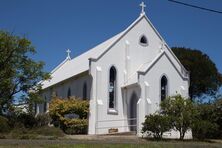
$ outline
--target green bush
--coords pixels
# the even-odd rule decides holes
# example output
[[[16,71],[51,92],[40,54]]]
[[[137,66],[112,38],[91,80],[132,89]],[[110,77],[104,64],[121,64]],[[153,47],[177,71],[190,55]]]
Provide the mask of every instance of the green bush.
[[[20,139],[21,136],[27,134],[28,134],[28,129],[27,129],[23,126],[19,127],[15,126],[11,131],[8,136],[13,139]]]
[[[7,117],[8,119],[8,123],[11,128],[14,128],[18,122],[17,121],[17,117],[14,113]]]
[[[171,122],[169,117],[165,115],[156,114],[152,114],[145,117],[146,118],[144,123],[142,123],[143,127],[142,129],[142,133],[145,133],[149,134],[151,132],[155,139],[162,139],[162,137],[163,133],[170,130],[171,128]]]
[[[15,127],[10,133],[9,135],[8,133],[8,137],[14,139],[34,139],[43,137],[47,136],[45,137],[51,137],[55,138],[59,137],[63,137],[64,135],[63,131],[61,129],[53,127],[44,126],[42,127],[37,127],[31,128],[19,127],[21,128]]]
[[[61,127],[66,134],[87,134],[88,128],[88,120],[86,119],[66,119],[64,118]]]
[[[197,113],[198,113],[195,118],[194,121],[192,129],[193,129],[193,136],[198,139],[202,139],[211,138],[217,139],[222,137],[222,129],[221,124],[222,120],[222,100],[220,99],[219,99],[214,102],[210,103],[198,104],[196,108],[197,108]]]
[[[44,126],[40,127],[34,128],[30,130],[29,129],[29,133],[32,134],[44,136],[53,136],[60,137],[64,136],[64,134],[62,130],[58,128],[52,126],[52,127],[47,126]]]
[[[31,114],[23,113],[21,115],[20,113],[17,117],[17,122],[23,124],[24,126],[24,127],[28,128],[32,128],[36,126],[37,124],[36,118]]]
[[[192,101],[188,98],[185,98],[180,95],[176,95],[171,97],[170,97],[161,102],[161,113],[165,115],[169,116],[172,121],[172,127],[174,127],[180,134],[180,138],[181,140],[184,139],[185,133],[191,128],[193,120],[195,117],[197,113],[195,106]]]
[[[10,131],[10,128],[8,124],[8,119],[2,116],[0,116],[0,133],[4,133]]]
[[[47,114],[38,114],[36,117],[37,126],[40,127],[48,125],[51,121],[51,119],[49,115],[50,114],[45,113]]]
[[[203,140],[209,138],[215,138],[215,133],[218,133],[218,125],[215,123],[211,123],[210,121],[204,120],[198,120],[194,121],[192,128],[192,134],[194,139],[198,139]]]

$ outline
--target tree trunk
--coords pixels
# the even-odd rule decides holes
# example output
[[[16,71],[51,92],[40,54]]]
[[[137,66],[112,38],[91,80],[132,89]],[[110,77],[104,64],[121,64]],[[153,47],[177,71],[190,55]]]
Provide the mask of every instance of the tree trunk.
[[[183,132],[182,128],[179,130],[180,134],[180,140],[183,140],[184,136],[184,132]]]

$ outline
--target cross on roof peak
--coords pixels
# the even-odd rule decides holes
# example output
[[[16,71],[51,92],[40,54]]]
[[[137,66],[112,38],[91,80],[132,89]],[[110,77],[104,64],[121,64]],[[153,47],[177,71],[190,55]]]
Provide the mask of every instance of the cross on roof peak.
[[[140,5],[141,7],[141,14],[139,15],[144,15],[145,13],[144,9],[145,9],[146,6],[144,2],[142,1]]]
[[[72,58],[70,56],[71,50],[69,49],[66,50],[67,54],[67,58],[70,59]]]

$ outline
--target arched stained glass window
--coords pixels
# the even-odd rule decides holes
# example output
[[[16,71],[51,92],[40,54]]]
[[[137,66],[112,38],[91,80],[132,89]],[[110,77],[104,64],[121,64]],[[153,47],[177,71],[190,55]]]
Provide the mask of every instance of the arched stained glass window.
[[[109,74],[109,108],[114,109],[116,104],[115,101],[116,103],[116,82],[117,84],[116,78],[117,74],[116,69],[113,65],[110,69]]]
[[[162,101],[167,97],[168,93],[167,90],[168,92],[168,81],[166,77],[167,76],[162,76],[161,81],[161,101]]]

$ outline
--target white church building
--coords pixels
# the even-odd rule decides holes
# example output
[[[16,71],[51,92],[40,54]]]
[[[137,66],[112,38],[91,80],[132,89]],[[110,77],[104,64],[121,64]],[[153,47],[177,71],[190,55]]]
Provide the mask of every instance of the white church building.
[[[43,96],[49,103],[54,92],[56,96],[63,98],[67,98],[71,96],[75,96],[84,99],[89,99],[90,105],[88,134],[107,134],[112,130],[116,132],[126,132],[133,131],[139,136],[141,136],[142,123],[144,122],[146,115],[154,113],[159,110],[159,103],[168,96],[179,94],[188,98],[189,78],[189,74],[147,17],[144,11],[145,5],[141,3],[142,10],[140,16],[127,28],[118,34],[75,58],[71,59],[69,55],[70,51],[68,50],[68,55],[64,61],[51,72],[51,79],[42,82]],[[37,104],[37,113],[47,112],[48,104]],[[180,133],[173,131],[169,131],[163,136],[170,138],[178,138]],[[185,138],[191,138],[191,132],[186,134]]]

